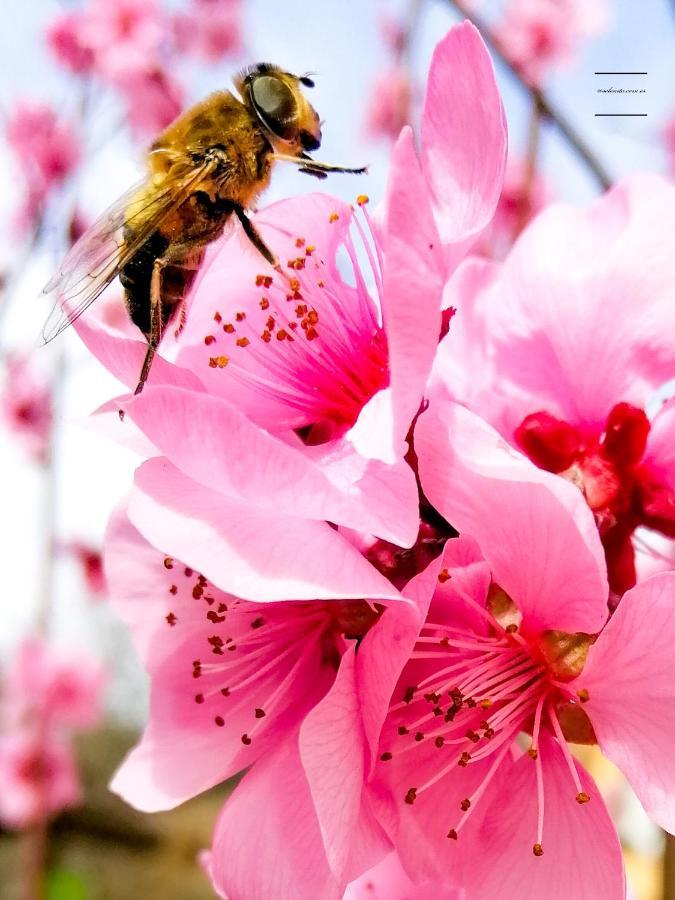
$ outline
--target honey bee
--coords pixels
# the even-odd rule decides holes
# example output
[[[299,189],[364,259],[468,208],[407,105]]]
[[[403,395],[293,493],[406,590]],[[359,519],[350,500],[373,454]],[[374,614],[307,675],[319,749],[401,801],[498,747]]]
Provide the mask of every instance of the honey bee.
[[[144,182],[121,197],[73,246],[59,270],[43,290],[57,295],[56,304],[43,330],[43,341],[49,342],[77,319],[118,275],[130,317],[144,335],[148,345],[135,393],[143,391],[162,334],[191,287],[209,244],[222,235],[226,224],[235,215],[249,240],[269,264],[280,270],[276,254],[267,246],[246,213],[269,183],[274,162],[285,161],[298,165],[301,172],[323,179],[331,172],[361,174],[367,169],[327,165],[308,156],[321,146],[320,118],[301,89],[314,87],[309,75],[297,76],[265,62],[245,70],[234,80],[239,97],[228,91],[217,91],[178,117],[151,145],[147,158],[147,176]]]

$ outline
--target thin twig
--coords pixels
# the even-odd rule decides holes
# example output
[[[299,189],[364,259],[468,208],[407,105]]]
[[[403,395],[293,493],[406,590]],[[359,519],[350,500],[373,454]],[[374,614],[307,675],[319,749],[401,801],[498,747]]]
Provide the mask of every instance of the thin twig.
[[[533,102],[538,105],[544,117],[552,123],[585,164],[603,190],[607,190],[612,185],[612,180],[600,162],[574,128],[561,112],[554,107],[542,90],[526,81],[522,73],[509,57],[508,52],[501,42],[483,21],[465,6],[463,0],[445,0],[461,14],[475,24],[489,48],[511,72],[530,95]]]

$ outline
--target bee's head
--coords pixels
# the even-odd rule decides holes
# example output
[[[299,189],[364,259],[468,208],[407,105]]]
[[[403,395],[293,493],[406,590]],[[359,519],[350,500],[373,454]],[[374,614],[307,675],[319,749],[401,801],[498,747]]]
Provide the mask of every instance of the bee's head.
[[[240,75],[237,86],[245,103],[254,113],[274,145],[281,144],[285,152],[297,153],[319,149],[321,142],[321,132],[319,116],[302,92],[302,86],[313,87],[313,81],[308,75],[298,76],[285,72],[272,64],[261,63],[250,68]]]

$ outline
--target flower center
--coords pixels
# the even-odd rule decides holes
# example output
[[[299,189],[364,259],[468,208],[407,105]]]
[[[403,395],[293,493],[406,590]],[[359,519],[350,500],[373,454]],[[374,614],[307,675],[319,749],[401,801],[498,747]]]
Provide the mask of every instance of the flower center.
[[[236,729],[243,745],[250,746],[272,717],[293,710],[298,698],[324,687],[338,666],[348,640],[360,640],[377,621],[383,610],[379,603],[372,606],[364,600],[300,601],[257,603],[226,595],[210,584],[204,576],[170,557],[165,557],[162,564],[171,582],[168,587],[173,607],[163,617],[169,629],[187,627],[184,649],[185,661],[182,679],[188,704],[199,708],[198,717],[218,728]],[[326,674],[327,681],[321,681],[321,672]]]
[[[448,831],[448,838],[456,840],[520,733],[530,735],[528,753],[536,766],[540,805],[534,854],[542,855],[543,814],[542,795],[543,777],[537,743],[543,728],[552,731],[559,742],[575,788],[576,801],[583,804],[590,799],[583,790],[566,740],[596,743],[591,725],[580,705],[588,695],[579,696],[567,684],[581,673],[592,638],[588,635],[551,632],[529,638],[520,634],[520,614],[510,598],[499,586],[492,584],[485,609],[467,597],[463,598],[473,613],[478,613],[488,627],[481,632],[461,624],[427,621],[422,628],[405,674],[421,675],[415,684],[399,684],[400,696],[391,706],[385,740],[392,741],[380,757],[383,763],[423,748],[428,763],[423,770],[430,776],[422,783],[408,788],[403,800],[410,805],[458,768],[465,768],[480,763],[489,763],[484,776],[470,796],[458,797],[459,816]],[[441,583],[451,578],[446,569],[438,576]],[[429,762],[431,752],[438,754],[438,765]],[[445,797],[452,788],[451,779],[442,790]]]
[[[354,272],[355,286],[350,286],[340,277],[334,262],[316,258],[316,248],[299,235],[295,240],[298,256],[286,261],[282,274],[255,276],[255,286],[259,291],[257,304],[236,313],[232,321],[224,321],[220,313],[216,312],[214,333],[205,336],[204,341],[214,352],[217,340],[224,350],[208,358],[209,367],[227,370],[227,374],[261,396],[261,400],[271,400],[285,408],[291,427],[316,430],[309,442],[316,443],[326,440],[353,424],[364,404],[388,383],[387,347],[385,334],[379,321],[379,308],[367,288],[351,235],[347,232],[342,243]],[[363,211],[370,238],[357,218],[353,220],[378,291],[381,292],[380,264],[373,254],[371,244],[379,255],[377,240]],[[330,220],[333,224],[340,217],[334,213]]]
[[[561,475],[579,486],[593,512],[606,554],[611,589],[619,595],[634,585],[636,580],[632,534],[641,524],[675,537],[675,498],[672,491],[658,481],[643,460],[651,424],[644,411],[627,403],[619,403],[611,409],[603,432],[585,430],[558,419],[546,412],[538,412],[525,417],[514,433],[516,444],[538,467]]]

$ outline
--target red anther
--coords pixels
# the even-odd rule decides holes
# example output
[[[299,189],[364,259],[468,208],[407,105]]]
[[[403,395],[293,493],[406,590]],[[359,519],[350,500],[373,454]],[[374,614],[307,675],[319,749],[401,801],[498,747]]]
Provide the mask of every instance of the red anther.
[[[571,466],[580,450],[580,440],[577,430],[570,424],[558,419],[543,410],[525,417],[514,433],[515,442],[521,449],[537,466],[551,472],[558,473],[567,469]]]
[[[539,857],[543,856],[543,848],[541,844],[539,843],[535,843],[533,847],[533,853],[535,857]]]
[[[623,402],[614,406],[609,414],[602,443],[602,448],[604,455],[620,466],[629,467],[634,465],[640,461],[645,451],[647,439],[650,429],[650,424],[644,410]]]
[[[416,788],[410,788],[407,792],[405,796],[405,803],[411,805],[415,802],[416,798],[416,794],[417,792]]]

